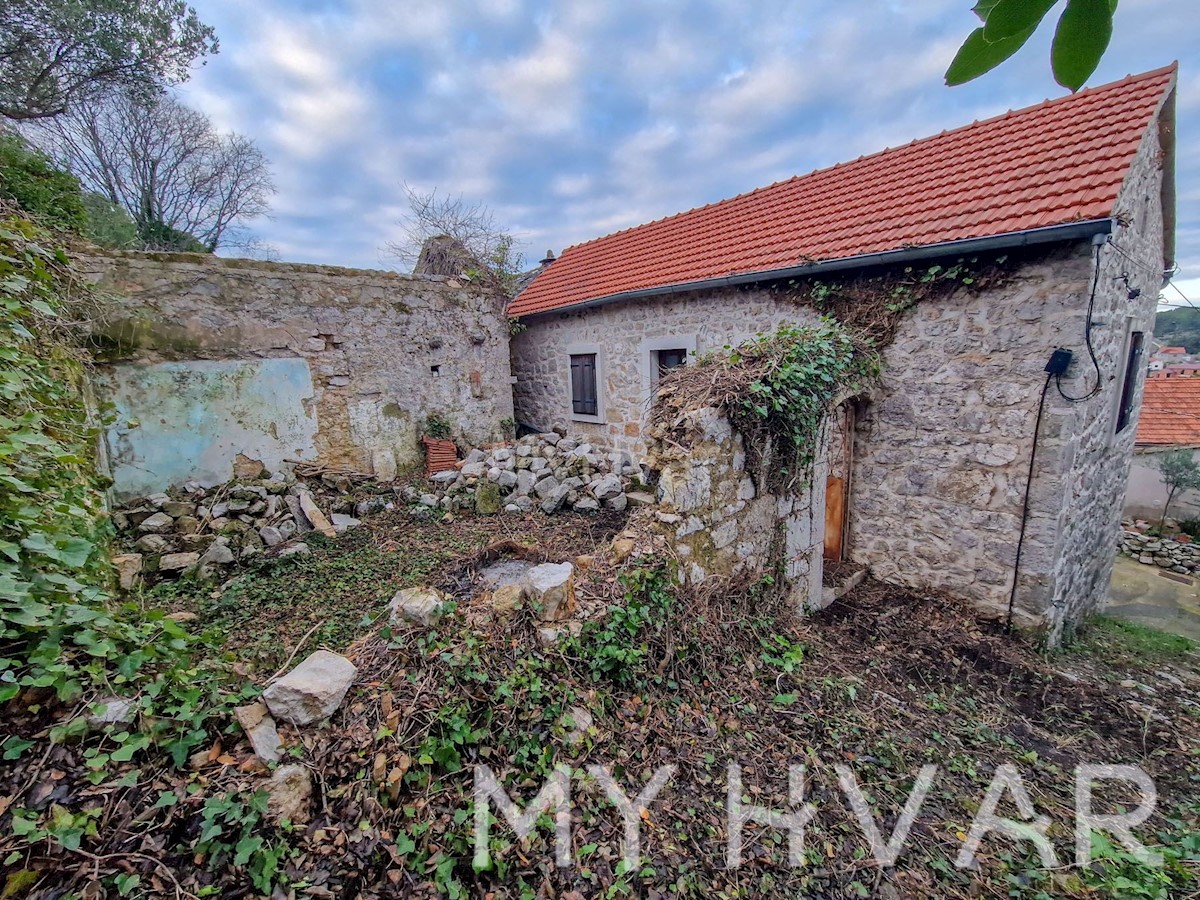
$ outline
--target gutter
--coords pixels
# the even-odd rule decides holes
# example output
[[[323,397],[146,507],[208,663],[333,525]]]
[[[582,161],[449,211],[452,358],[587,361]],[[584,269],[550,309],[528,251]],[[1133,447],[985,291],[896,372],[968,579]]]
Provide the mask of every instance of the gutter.
[[[979,238],[972,238],[814,262],[778,269],[750,272],[621,292],[546,310],[519,314],[518,319],[595,308],[627,300],[799,277],[806,277],[822,273],[890,265],[957,254],[978,253],[1058,242],[1089,239],[1099,234],[1112,234],[1116,220],[1110,217],[1043,227]]]

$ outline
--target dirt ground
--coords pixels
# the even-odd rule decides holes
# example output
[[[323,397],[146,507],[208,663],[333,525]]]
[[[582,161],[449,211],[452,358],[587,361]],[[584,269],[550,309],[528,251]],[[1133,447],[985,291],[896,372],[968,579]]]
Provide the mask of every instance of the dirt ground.
[[[87,756],[111,737],[51,746],[35,767],[0,763],[0,790],[12,806],[94,813],[100,823],[77,849],[0,837],[0,858],[36,875],[31,897],[116,895],[134,874],[147,896],[397,897],[580,898],[601,897],[1188,897],[1200,890],[1200,656],[1189,641],[1115,620],[1097,619],[1068,650],[1046,654],[1029,635],[1009,634],[953,599],[866,582],[817,616],[797,619],[761,586],[715,584],[697,593],[674,587],[668,560],[650,557],[614,563],[605,551],[620,519],[467,516],[448,523],[421,521],[399,509],[329,542],[315,541],[313,556],[258,564],[223,585],[158,588],[156,597],[197,615],[194,627],[214,632],[239,673],[258,685],[289,656],[322,646],[347,653],[359,668],[356,684],[340,710],[319,726],[280,728],[289,761],[311,772],[314,796],[296,822],[272,824],[255,807],[268,775],[231,722],[180,769],[146,755],[97,776]],[[1153,868],[1102,842],[1090,866],[1073,867],[1075,769],[1082,763],[1118,763],[1142,767],[1159,790],[1155,813],[1135,832],[1163,853],[1168,864]],[[578,586],[585,602],[609,609],[553,648],[538,644],[533,610],[500,622],[477,587],[480,569],[502,558],[573,558],[589,555]],[[570,770],[569,866],[557,866],[551,816],[520,841],[494,806],[488,863],[477,866],[474,786],[478,766],[487,766],[516,804],[529,804],[558,765]],[[991,834],[969,867],[955,862],[998,766],[1014,765],[1038,814],[1047,816],[1058,866],[1043,866],[1031,843]],[[728,865],[730,763],[740,765],[742,803],[789,810],[789,766],[806,766],[805,800],[815,807],[799,859],[791,863],[786,830],[746,825],[740,866]],[[924,765],[938,770],[894,866],[877,865],[839,779],[839,765],[852,773],[886,841]],[[432,583],[458,595],[457,608],[433,629],[390,628],[377,617],[397,586]],[[639,818],[641,847],[635,866],[623,862],[623,821],[588,767],[603,766],[631,797],[667,764],[677,768]],[[1139,798],[1115,782],[1096,790],[1096,809],[1134,808]],[[1022,819],[1009,794],[998,814]]]

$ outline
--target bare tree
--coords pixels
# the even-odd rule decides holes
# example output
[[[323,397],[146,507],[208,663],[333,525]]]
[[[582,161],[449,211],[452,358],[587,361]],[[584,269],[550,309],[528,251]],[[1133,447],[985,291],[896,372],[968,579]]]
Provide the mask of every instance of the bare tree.
[[[496,279],[507,288],[523,266],[523,256],[515,250],[514,237],[498,225],[493,212],[483,203],[466,201],[463,196],[440,195],[436,188],[428,192],[418,191],[406,183],[404,187],[411,211],[401,224],[405,227],[405,238],[400,241],[387,243],[385,253],[417,268],[424,250],[425,264],[432,265],[431,256],[450,261],[461,271],[471,274],[473,269]]]
[[[31,132],[46,151],[60,158],[89,190],[98,193],[128,212],[137,226],[143,248],[209,250],[237,243],[239,225],[267,212],[269,197],[274,191],[266,158],[250,139],[240,134],[218,132],[207,117],[164,94],[147,100],[128,90],[74,105],[66,114],[37,124]],[[186,240],[194,237],[195,247]]]
[[[117,87],[150,92],[166,84],[185,80],[193,60],[217,51],[218,45],[212,28],[200,22],[195,11],[182,0],[4,0],[0,5],[0,117],[23,120],[62,115],[71,103]]]

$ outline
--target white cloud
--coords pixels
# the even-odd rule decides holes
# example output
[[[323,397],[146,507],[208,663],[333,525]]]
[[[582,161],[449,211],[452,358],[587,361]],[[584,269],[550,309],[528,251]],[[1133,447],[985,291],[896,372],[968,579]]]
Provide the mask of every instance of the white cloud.
[[[511,122],[524,123],[529,132],[543,135],[568,130],[577,124],[581,99],[578,89],[580,50],[571,38],[562,33],[554,32],[545,35],[531,54],[504,59],[498,62],[482,66],[483,84],[505,112]]]
[[[974,20],[960,0],[898,0],[872,5],[767,0],[751,5],[699,0],[654,4],[589,0],[546,6],[531,0],[448,0],[414,4],[348,0],[307,15],[283,0],[207,0],[202,15],[217,27],[224,49],[182,92],[221,126],[251,135],[273,159],[279,190],[274,217],[257,230],[292,258],[377,266],[377,246],[395,234],[404,210],[403,182],[451,191],[488,204],[523,237],[532,255],[672,213],[1062,93],[1048,73],[1048,36],[1040,36],[1014,59],[972,86],[945,89],[941,74]],[[1200,24],[1186,0],[1145,0],[1144,12],[1122,3],[1115,39],[1095,83],[1192,55]],[[1200,76],[1185,66],[1180,83],[1178,157],[1180,260],[1200,260],[1200,128]]]

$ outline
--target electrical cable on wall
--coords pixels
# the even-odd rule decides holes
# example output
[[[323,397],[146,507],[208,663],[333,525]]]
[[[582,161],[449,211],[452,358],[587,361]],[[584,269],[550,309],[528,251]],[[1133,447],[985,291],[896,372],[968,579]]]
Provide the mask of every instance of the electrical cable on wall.
[[[1035,426],[1021,513],[1020,530],[1017,544],[1012,586],[1007,611],[1005,626],[1006,631],[1012,631],[1015,602],[1019,583],[1020,567],[1029,514],[1029,504],[1034,473],[1039,434],[1047,395],[1051,380],[1059,378],[1069,364],[1072,355],[1070,351],[1059,348],[1055,350],[1045,368],[1046,376],[1040,395],[1035,422]]]
[[[1100,393],[1103,384],[1101,371],[1091,336],[1093,321],[1093,315],[1098,286],[1101,264],[1101,248],[1104,243],[1095,243],[1095,262],[1091,290],[1088,304],[1084,335],[1085,345],[1094,368],[1095,374],[1095,384],[1090,391],[1083,395],[1078,397],[1067,394],[1062,387],[1062,372],[1053,376],[1058,393],[1067,401],[1073,403],[1080,403],[1091,399]]]

